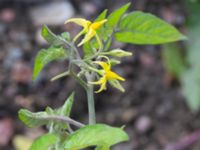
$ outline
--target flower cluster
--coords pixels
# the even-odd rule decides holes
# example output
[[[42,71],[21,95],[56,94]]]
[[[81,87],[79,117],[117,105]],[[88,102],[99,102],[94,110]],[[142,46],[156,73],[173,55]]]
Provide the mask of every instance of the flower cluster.
[[[98,93],[104,90],[106,90],[108,81],[115,81],[119,82],[117,80],[121,81],[125,81],[125,79],[116,73],[111,70],[111,64],[110,60],[106,55],[117,57],[131,56],[132,54],[132,53],[124,51],[120,49],[117,49],[106,52],[99,53],[100,56],[96,58],[96,60],[92,63],[98,65],[103,69],[98,69],[98,66],[96,66],[97,68],[91,70],[94,71],[101,76],[97,81],[90,81],[89,84],[98,85],[100,86],[99,90],[96,91],[96,93]],[[79,37],[83,35],[85,35],[84,37],[78,45],[78,46],[82,46],[83,45],[91,40],[95,37],[99,47],[97,48],[101,50],[103,46],[102,45],[102,41],[98,34],[97,35],[97,30],[101,28],[107,21],[107,19],[104,19],[100,21],[94,22],[92,23],[91,21],[81,18],[73,18],[68,20],[64,23],[66,24],[71,22],[83,27],[83,29],[74,37],[73,41],[76,42]],[[107,59],[107,61],[102,61],[101,58],[103,57]],[[97,59],[100,58],[100,60]]]

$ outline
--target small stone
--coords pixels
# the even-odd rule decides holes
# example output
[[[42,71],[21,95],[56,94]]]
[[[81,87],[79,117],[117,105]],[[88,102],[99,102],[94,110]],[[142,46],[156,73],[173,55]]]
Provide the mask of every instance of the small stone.
[[[6,25],[2,23],[0,23],[0,34],[3,34],[4,33],[6,29]]]
[[[32,105],[33,101],[32,97],[29,96],[27,97],[21,95],[17,95],[15,98],[15,103],[20,106],[24,108],[30,109]]]
[[[4,146],[8,144],[12,136],[14,131],[13,128],[13,120],[10,118],[3,118],[5,119],[1,119],[0,122],[0,136],[1,134],[0,139],[0,146]]]
[[[27,83],[32,81],[32,68],[25,63],[26,62],[19,61],[15,63],[14,64],[11,72],[11,76],[14,81],[22,83]]]
[[[94,4],[90,2],[84,2],[83,4],[82,2],[81,8],[80,8],[82,12],[84,15],[85,16],[90,16],[92,14],[96,14],[97,10],[97,6]]]
[[[8,52],[6,56],[6,59],[4,59],[4,67],[8,69],[12,67],[13,66],[13,62],[14,62],[22,57],[23,53],[22,55],[22,50],[18,47],[14,45],[10,45],[12,46],[8,46],[7,49]]]
[[[140,56],[140,60],[141,64],[148,68],[151,68],[149,67],[154,66],[155,62],[154,58],[152,56],[148,54],[142,53]]]
[[[0,13],[0,19],[4,21],[5,22],[9,22],[7,23],[11,22],[15,19],[16,15],[16,13],[13,9],[9,8],[7,8],[3,9]]]
[[[138,132],[142,134],[143,134],[149,131],[152,127],[152,123],[151,119],[147,116],[141,116],[136,122],[135,127]]]
[[[125,110],[122,114],[122,118],[123,122],[129,122],[135,119],[135,118],[137,114],[135,110],[131,108],[132,109],[129,109]]]
[[[75,13],[75,11],[73,7],[69,2],[65,1],[61,1],[57,2],[53,2],[47,3],[44,5],[39,6],[35,7],[30,10],[30,15],[32,20],[34,24],[34,25],[39,26],[44,24],[51,25],[63,25],[66,20],[72,17]]]

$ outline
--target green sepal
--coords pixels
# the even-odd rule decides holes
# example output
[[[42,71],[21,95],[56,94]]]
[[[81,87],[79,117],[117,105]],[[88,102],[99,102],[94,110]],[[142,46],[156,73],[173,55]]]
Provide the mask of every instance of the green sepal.
[[[109,80],[109,84],[113,87],[117,89],[122,92],[125,92],[125,90],[118,80]]]
[[[111,66],[113,66],[117,65],[121,63],[120,60],[115,59],[111,58],[110,61]]]
[[[112,50],[111,50],[107,52],[103,53],[104,54],[109,55],[115,57],[123,57],[132,56],[132,53],[130,52],[125,51],[121,49],[114,49]]]

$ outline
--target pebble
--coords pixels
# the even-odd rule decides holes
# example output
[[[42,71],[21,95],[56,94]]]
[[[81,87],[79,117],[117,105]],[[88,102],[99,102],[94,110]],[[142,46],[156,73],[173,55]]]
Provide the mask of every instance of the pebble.
[[[14,62],[22,57],[23,54],[21,49],[18,47],[14,45],[9,45],[7,48],[8,54],[7,52],[6,59],[5,58],[3,64],[5,68],[10,69],[13,65]]]
[[[6,29],[6,25],[2,23],[0,23],[0,34],[4,34],[4,33]]]
[[[16,13],[13,9],[9,8],[7,8],[3,9],[0,13],[0,18],[3,22],[7,22],[8,23],[13,22],[13,21],[16,17]]]
[[[92,14],[96,14],[98,9],[96,5],[94,3],[88,2],[84,2],[83,4],[82,2],[81,8],[80,6],[81,11],[84,16],[90,16]]]
[[[1,119],[0,122],[0,136],[1,134],[0,139],[0,146],[4,146],[8,144],[12,136],[14,131],[13,128],[13,120],[10,118],[3,118],[5,119]]]
[[[36,26],[40,26],[44,24],[51,25],[63,25],[66,20],[74,16],[75,12],[74,8],[73,7],[69,2],[65,1],[61,1],[57,2],[53,2],[47,3],[44,5],[37,6],[31,9],[29,13],[33,23]]]
[[[138,132],[142,134],[143,134],[149,131],[152,127],[152,120],[147,116],[142,116],[139,118],[138,119],[135,124],[135,127]]]
[[[135,119],[135,118],[137,114],[137,112],[132,108],[130,109],[125,110],[122,114],[122,118],[123,122],[129,122]]]
[[[12,68],[11,75],[12,79],[16,82],[24,83],[28,83],[32,81],[32,68],[24,62],[20,61],[18,61],[15,63],[14,64]]]

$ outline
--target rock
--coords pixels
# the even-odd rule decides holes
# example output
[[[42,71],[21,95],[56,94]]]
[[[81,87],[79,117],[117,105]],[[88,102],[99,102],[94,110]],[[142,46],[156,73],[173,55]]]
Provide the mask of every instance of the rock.
[[[12,22],[15,18],[16,17],[16,13],[13,9],[9,8],[7,8],[3,9],[0,13],[0,19],[4,21],[4,22],[8,22],[8,23]]]
[[[137,114],[137,112],[132,108],[128,108],[130,109],[126,109],[122,114],[122,118],[123,122],[129,122],[135,119],[135,118]]]
[[[147,116],[141,116],[136,122],[135,127],[138,132],[142,134],[143,134],[149,131],[152,127],[152,123],[151,119]]]
[[[13,128],[13,120],[10,118],[3,118],[5,119],[1,119],[0,122],[0,136],[1,134],[0,139],[0,146],[4,146],[8,144],[12,136],[14,131]]]
[[[30,138],[23,135],[16,135],[13,139],[13,144],[16,150],[26,150],[30,149],[32,142],[33,144],[33,139]]]
[[[82,12],[84,16],[90,16],[92,14],[96,14],[98,9],[96,5],[94,3],[88,2],[84,2],[83,4],[82,2],[81,8],[80,6],[81,12]]]
[[[5,68],[10,69],[13,65],[13,63],[17,60],[19,60],[22,56],[23,55],[22,50],[18,47],[14,45],[8,45],[10,46],[6,47],[8,52],[5,59],[4,60],[3,64]]]
[[[4,34],[4,33],[6,30],[6,25],[2,23],[0,23],[0,34]]]
[[[11,72],[11,76],[12,78],[15,82],[26,83],[31,82],[32,80],[32,68],[24,62],[20,61],[19,61],[15,63],[14,64]]]
[[[31,40],[30,39],[30,38],[28,34],[23,30],[11,29],[9,32],[9,36],[12,41],[17,43],[22,44],[26,43]]]
[[[70,3],[66,1],[60,1],[58,2],[53,2],[47,3],[44,5],[38,6],[31,9],[30,8],[30,13],[29,11],[32,20],[34,24],[34,25],[39,26],[44,24],[51,25],[63,25],[66,20],[70,18],[75,14],[75,10],[74,9]]]

